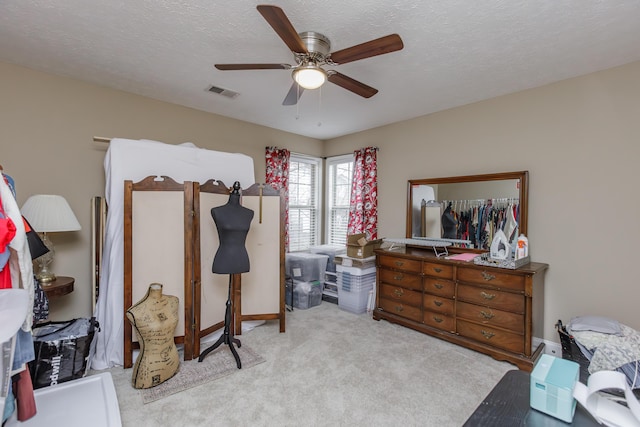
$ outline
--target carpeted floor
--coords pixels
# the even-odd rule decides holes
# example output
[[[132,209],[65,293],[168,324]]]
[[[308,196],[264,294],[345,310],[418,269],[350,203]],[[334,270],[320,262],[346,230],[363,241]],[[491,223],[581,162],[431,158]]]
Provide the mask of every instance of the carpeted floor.
[[[398,426],[461,426],[507,370],[517,367],[481,354],[385,321],[373,321],[368,314],[356,315],[342,310],[335,304],[323,302],[320,306],[287,313],[286,333],[280,334],[277,321],[268,322],[240,336],[242,343],[264,358],[265,362],[144,405],[140,391],[130,387],[131,369],[115,368],[110,370],[116,386],[123,426]]]

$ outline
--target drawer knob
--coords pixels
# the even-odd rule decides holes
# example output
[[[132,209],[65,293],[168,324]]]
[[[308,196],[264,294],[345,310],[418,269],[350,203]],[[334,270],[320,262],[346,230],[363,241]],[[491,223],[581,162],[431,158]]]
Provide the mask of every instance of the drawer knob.
[[[491,294],[483,291],[479,293],[484,299],[491,300],[495,298],[496,296],[496,294]]]
[[[434,268],[434,271],[437,273],[439,273],[443,271],[442,268]]]
[[[395,275],[394,278],[394,280],[400,281],[403,280],[403,275],[401,274],[397,275]]]
[[[403,266],[404,264],[404,262],[400,261],[395,261],[395,265],[398,266]]]
[[[495,337],[495,333],[489,331],[481,330],[482,335],[487,339],[491,339],[494,335]]]
[[[439,283],[434,283],[434,287],[438,289],[443,289],[444,285],[443,285]]]
[[[443,302],[439,300],[434,300],[434,304],[439,307],[442,306]]]
[[[495,315],[495,314],[491,312],[481,311],[480,312],[480,313],[484,319],[488,319],[486,320],[492,319]]]
[[[485,271],[482,271],[482,276],[485,281],[490,281],[495,279],[496,278],[495,275],[489,273]]]
[[[402,312],[404,309],[402,305],[399,305],[395,307],[396,312]]]
[[[433,319],[435,322],[440,323],[444,320],[443,319],[438,317],[434,316]]]
[[[400,297],[404,295],[404,291],[401,289],[396,289],[395,288],[394,293],[397,297]]]

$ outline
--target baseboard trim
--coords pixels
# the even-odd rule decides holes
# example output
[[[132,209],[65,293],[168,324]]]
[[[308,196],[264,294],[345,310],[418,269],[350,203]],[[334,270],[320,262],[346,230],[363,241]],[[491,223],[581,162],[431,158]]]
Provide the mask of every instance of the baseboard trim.
[[[562,349],[560,344],[555,342],[542,339],[537,337],[533,337],[532,342],[534,348],[537,348],[540,343],[545,343],[544,353],[550,355],[557,357],[562,357]]]

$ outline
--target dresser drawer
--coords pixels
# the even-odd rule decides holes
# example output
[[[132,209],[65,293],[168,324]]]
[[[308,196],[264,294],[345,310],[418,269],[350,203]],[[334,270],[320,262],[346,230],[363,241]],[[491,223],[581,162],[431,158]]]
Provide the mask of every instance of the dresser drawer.
[[[429,310],[452,316],[454,313],[454,300],[433,295],[425,294],[424,297],[424,306],[425,310]]]
[[[414,260],[396,257],[381,255],[379,255],[378,258],[379,265],[391,268],[398,269],[411,272],[421,273],[422,262],[418,260]]]
[[[415,274],[411,274],[399,271],[395,271],[382,268],[382,269],[377,270],[380,278],[380,282],[383,282],[403,287],[409,289],[414,289],[422,292],[422,276]]]
[[[517,313],[524,313],[525,309],[525,297],[522,295],[497,290],[462,284],[458,284],[457,289],[457,300],[467,302],[479,305]]]
[[[485,307],[458,301],[456,307],[456,315],[458,318],[470,320],[474,322],[484,324],[488,326],[495,326],[515,332],[520,334],[524,333],[524,315],[498,310],[493,308]]]
[[[504,331],[485,325],[480,325],[462,320],[458,319],[456,323],[458,333],[462,336],[473,339],[476,341],[488,344],[492,346],[516,353],[524,354],[524,336],[519,334]]]
[[[386,284],[381,284],[380,289],[380,296],[384,298],[405,304],[411,305],[416,307],[420,307],[422,303],[422,293],[406,289],[402,287],[394,286]]]
[[[435,328],[450,332],[455,332],[455,321],[453,317],[445,315],[441,313],[430,311],[424,311],[424,322],[425,324]]]
[[[503,273],[500,272],[495,269],[478,269],[459,267],[457,273],[457,277],[458,281],[474,283],[524,292],[525,288],[525,276]]]
[[[447,279],[453,279],[453,266],[449,265],[434,263],[425,262],[422,270],[423,274],[430,276],[442,278]]]
[[[379,300],[380,302],[380,308],[387,312],[398,315],[411,320],[422,323],[422,309],[398,302],[381,297]]]
[[[424,279],[424,291],[427,293],[441,296],[449,298],[453,298],[455,291],[455,283],[451,281],[426,277]]]

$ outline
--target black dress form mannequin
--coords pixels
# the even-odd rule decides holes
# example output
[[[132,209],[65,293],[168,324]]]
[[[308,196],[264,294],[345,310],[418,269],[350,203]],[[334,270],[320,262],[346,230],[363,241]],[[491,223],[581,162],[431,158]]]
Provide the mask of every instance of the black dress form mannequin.
[[[224,332],[214,344],[199,355],[199,363],[212,351],[222,344],[228,345],[236,361],[238,369],[241,369],[241,362],[234,345],[241,347],[241,341],[233,337],[231,325],[232,305],[231,294],[233,275],[249,271],[250,267],[249,258],[245,246],[246,238],[254,213],[253,211],[240,205],[240,183],[236,181],[234,185],[227,204],[211,209],[211,214],[216,226],[219,236],[220,245],[214,257],[212,272],[219,274],[229,274],[229,288],[226,306]]]
[[[456,239],[457,237],[457,229],[458,223],[453,214],[451,210],[451,204],[450,202],[442,215],[443,238]]]

